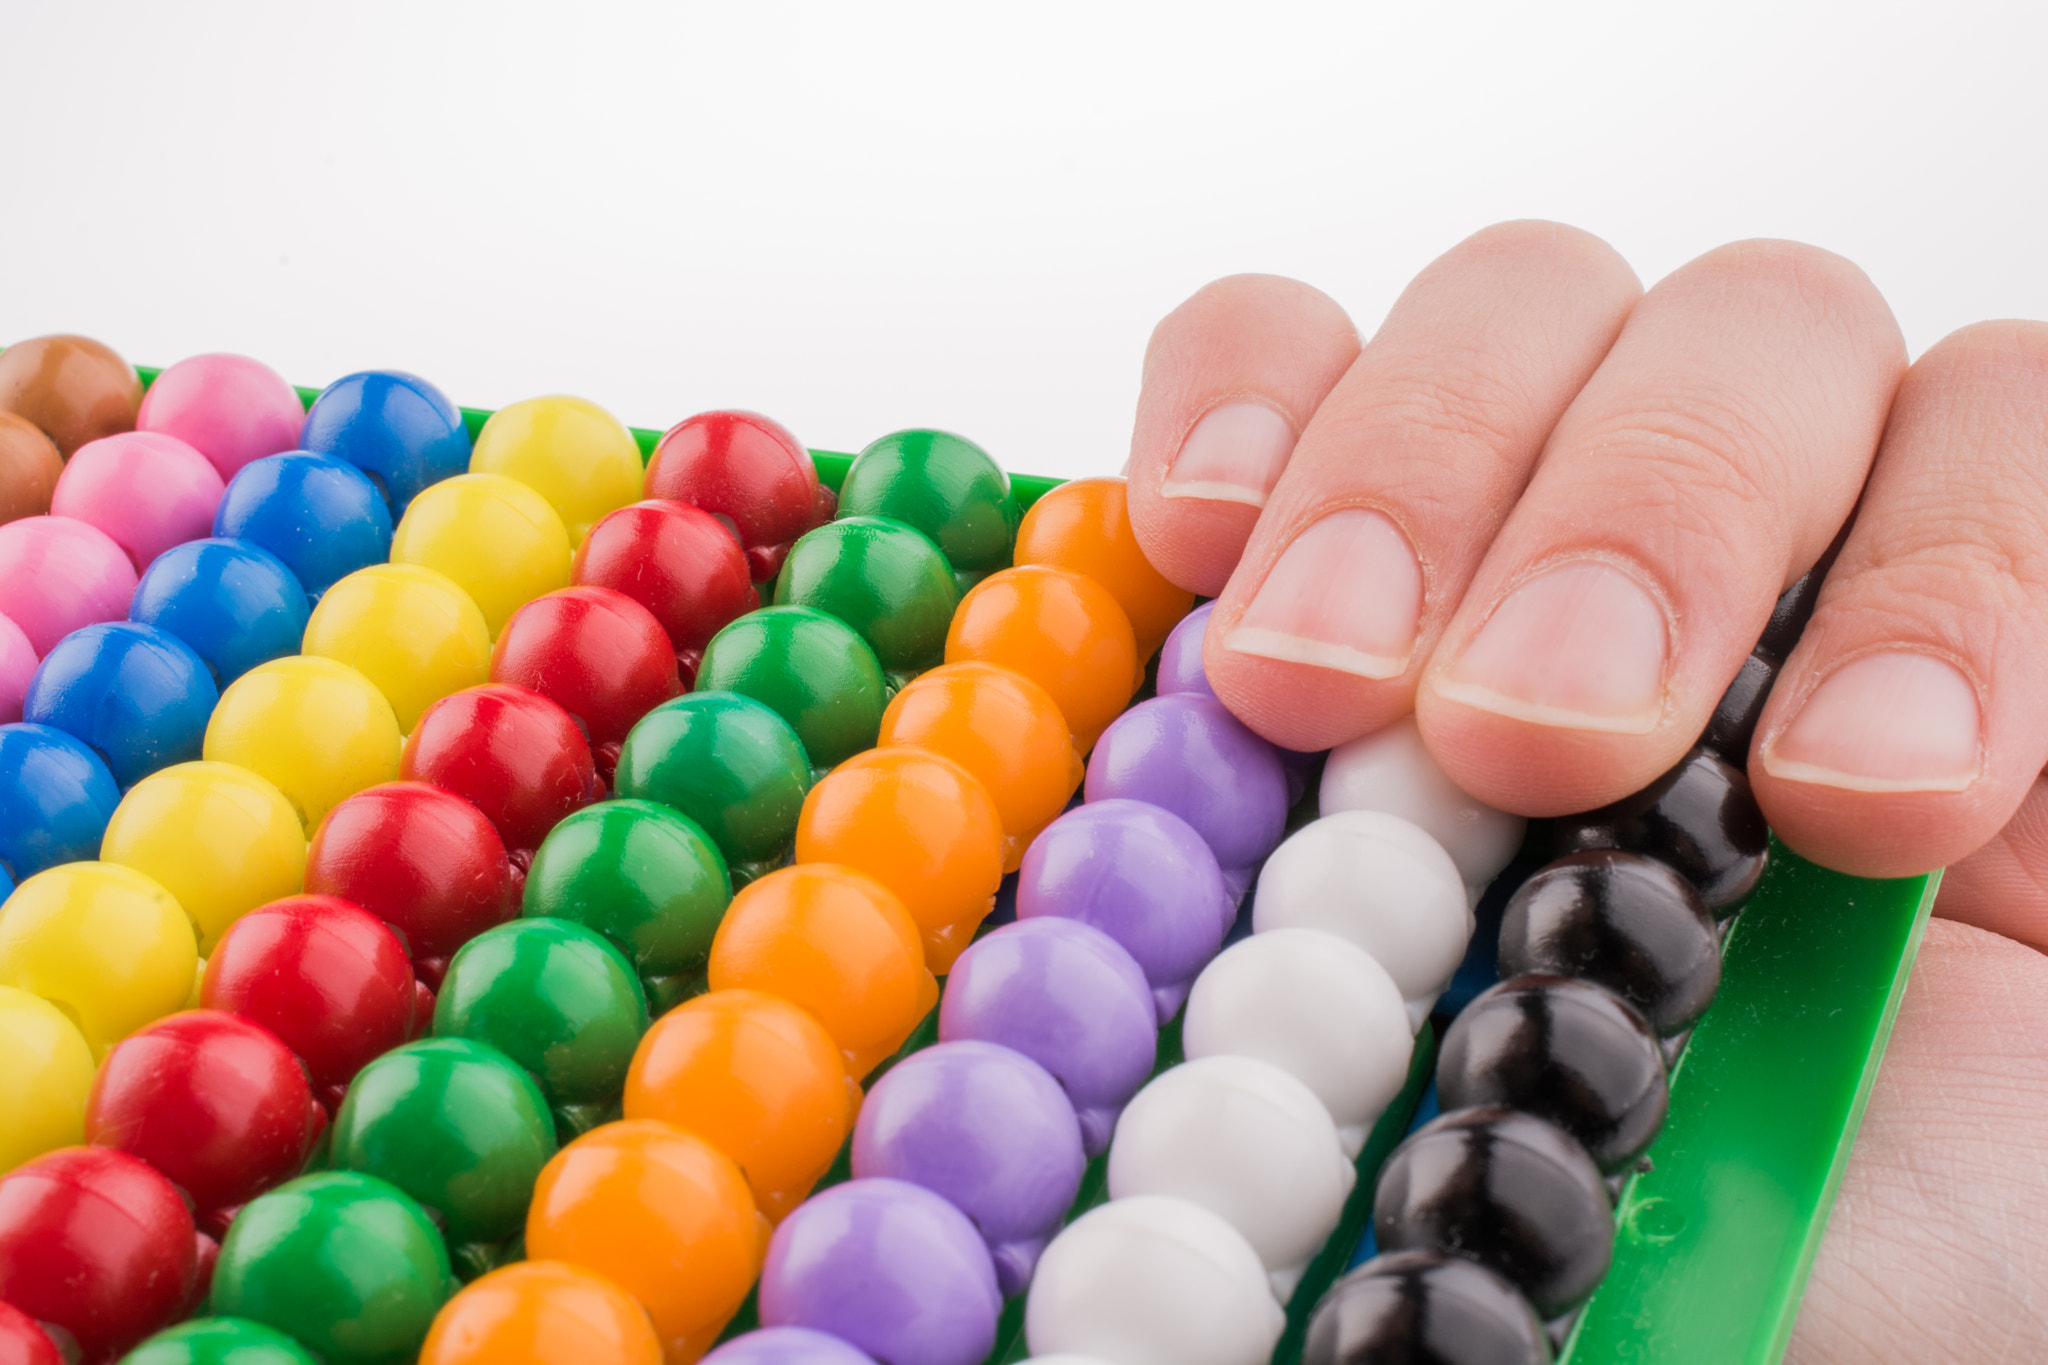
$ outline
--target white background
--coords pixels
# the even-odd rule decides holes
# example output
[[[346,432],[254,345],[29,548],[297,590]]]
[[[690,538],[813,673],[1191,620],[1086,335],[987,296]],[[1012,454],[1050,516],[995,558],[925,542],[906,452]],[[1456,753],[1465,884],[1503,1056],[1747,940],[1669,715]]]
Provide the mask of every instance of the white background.
[[[1413,270],[1466,233],[1503,217],[1558,217],[1612,240],[1649,281],[1716,243],[1756,234],[1804,238],[1852,257],[1892,299],[1913,350],[1980,316],[2048,316],[2048,6],[2040,3],[1531,3],[1295,5],[556,5],[551,12],[496,4],[123,5],[0,1],[0,342],[63,329],[96,335],[142,364],[214,349],[253,353],[303,385],[374,365],[415,369],[465,404],[490,406],[547,391],[579,392],[643,427],[729,404],[775,414],[811,445],[848,450],[900,425],[943,425],[976,437],[1012,469],[1069,475],[1117,469],[1126,452],[1142,347],[1156,319],[1210,277],[1253,269],[1296,275],[1332,292],[1368,332]]]

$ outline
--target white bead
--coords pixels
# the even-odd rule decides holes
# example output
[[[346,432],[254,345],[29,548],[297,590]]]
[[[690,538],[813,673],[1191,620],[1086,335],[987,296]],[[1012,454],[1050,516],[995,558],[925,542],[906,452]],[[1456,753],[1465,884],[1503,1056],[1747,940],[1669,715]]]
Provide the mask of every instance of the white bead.
[[[1142,1196],[1105,1203],[1074,1221],[1052,1241],[1040,1261],[1028,1295],[1025,1316],[1026,1340],[1033,1353],[1074,1353],[1121,1365],[1265,1365],[1286,1323],[1256,1252],[1241,1234],[1215,1213],[1183,1199]]]
[[[1106,1361],[1099,1357],[1081,1355],[1073,1353],[1062,1352],[1057,1354],[1031,1357],[1019,1365],[1117,1365],[1117,1363]]]
[[[1317,929],[1281,928],[1250,936],[1220,954],[1197,978],[1183,1018],[1183,1044],[1189,1060],[1221,1055],[1252,1057],[1276,1065],[1307,1085],[1334,1119],[1346,1156],[1356,1159],[1379,1116],[1405,1085],[1413,1050],[1410,1020],[1401,991],[1375,958],[1350,941]]]
[[[1526,820],[1478,802],[1452,782],[1426,750],[1413,714],[1329,752],[1319,791],[1319,810],[1325,815],[1348,810],[1376,810],[1399,816],[1419,825],[1441,843],[1476,896],[1505,868],[1522,842]]]

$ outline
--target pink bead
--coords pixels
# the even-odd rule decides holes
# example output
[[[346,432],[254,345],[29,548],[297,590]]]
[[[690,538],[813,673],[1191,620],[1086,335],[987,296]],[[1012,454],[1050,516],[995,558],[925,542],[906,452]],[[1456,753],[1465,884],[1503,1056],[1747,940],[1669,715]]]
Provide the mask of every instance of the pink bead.
[[[51,514],[81,520],[108,534],[125,552],[139,573],[158,555],[176,544],[209,536],[215,508],[226,490],[221,475],[198,450],[175,436],[136,430],[100,439],[80,447],[68,462],[53,494]]]
[[[224,481],[253,460],[297,448],[306,412],[300,397],[279,374],[252,358],[229,354],[209,354],[188,358],[163,371],[145,394],[137,419],[137,429],[174,435],[194,447],[210,461]]]
[[[0,725],[22,721],[25,694],[39,660],[26,635],[16,623],[5,615],[0,615]]]
[[[124,619],[138,581],[137,572],[120,546],[103,532],[81,520],[51,515],[26,518],[0,526],[0,614],[12,618],[38,656],[45,655],[65,635],[88,624]]]

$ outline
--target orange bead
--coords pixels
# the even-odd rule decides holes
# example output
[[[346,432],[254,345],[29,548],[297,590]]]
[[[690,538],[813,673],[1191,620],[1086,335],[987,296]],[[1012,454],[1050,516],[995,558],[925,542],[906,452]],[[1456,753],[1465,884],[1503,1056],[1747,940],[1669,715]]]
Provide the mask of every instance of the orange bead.
[[[1160,649],[1171,630],[1193,607],[1194,594],[1171,583],[1145,558],[1128,517],[1126,481],[1120,476],[1075,480],[1055,487],[1037,500],[1022,521],[1015,545],[1014,562],[1019,565],[1041,565],[1074,572],[1097,582],[1117,600],[1133,627],[1140,666]]]
[[[1141,678],[1131,623],[1108,589],[1075,573],[1041,566],[1023,566],[992,574],[968,593],[955,612],[946,643],[945,662],[983,661],[1011,669],[1038,683],[1052,697],[1073,730],[1077,750],[1085,755],[1105,728],[1121,713]]]
[[[854,1078],[862,1078],[899,1048],[938,1000],[938,987],[926,965],[917,925],[896,895],[867,875],[848,867],[818,863],[783,868],[751,883],[734,898],[714,938],[709,960],[709,984],[713,990],[754,989],[786,999],[811,1013],[835,1039]]]
[[[595,1271],[617,1283],[648,1311],[669,1365],[686,1365],[702,1356],[741,1305],[758,1274],[770,1232],[737,1165],[702,1138],[653,1120],[626,1120],[598,1126],[560,1150],[544,1168],[536,1184],[526,1223],[526,1251],[532,1259],[561,1261]]]
[[[815,1018],[788,1001],[753,990],[719,990],[693,998],[662,1017],[641,1039],[627,1076],[623,1110],[628,1119],[657,1119],[698,1135],[739,1164],[762,1211],[776,1223],[802,1201],[828,1169],[849,1134],[862,1096],[833,1038]]]
[[[646,1312],[622,1287],[589,1269],[554,1261],[525,1261],[494,1270],[458,1292],[437,1314],[417,1361],[425,1365],[662,1365],[662,1345]]]
[[[1003,871],[1016,871],[1032,838],[1059,815],[1085,775],[1064,716],[1045,690],[1021,674],[988,663],[947,665],[924,674],[899,692],[885,711],[877,742],[880,747],[902,746],[939,754],[962,766],[978,780],[993,799],[1005,832]]]
[[[992,908],[1003,871],[1003,827],[995,805],[982,783],[953,760],[920,749],[888,748],[868,751],[845,762],[810,790],[802,809],[796,835],[797,861],[837,863],[865,872],[897,895],[919,927],[928,968],[944,975]]]

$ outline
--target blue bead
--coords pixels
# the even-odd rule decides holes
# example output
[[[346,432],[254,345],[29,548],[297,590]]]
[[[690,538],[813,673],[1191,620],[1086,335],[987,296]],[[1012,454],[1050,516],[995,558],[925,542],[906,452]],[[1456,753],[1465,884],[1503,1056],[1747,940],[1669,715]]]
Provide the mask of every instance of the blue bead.
[[[4,904],[5,900],[12,894],[15,884],[4,870],[0,870],[0,904]]]
[[[437,387],[415,376],[397,371],[370,371],[348,375],[330,385],[315,401],[301,430],[301,448],[333,455],[360,467],[384,491],[393,520],[401,518],[410,501],[429,485],[467,470],[472,444],[459,410]]]
[[[121,795],[105,763],[90,748],[72,736],[43,725],[16,723],[0,726],[0,868],[16,883],[61,863],[97,859],[103,833]]]
[[[257,546],[239,540],[211,539],[184,543],[161,554],[143,574],[129,609],[130,620],[164,630],[190,646],[212,669],[218,686],[224,688],[257,664],[299,651],[310,612],[305,590],[290,569],[276,557]]]
[[[24,703],[24,720],[64,731],[98,751],[123,791],[158,769],[200,758],[206,726],[219,694],[205,661],[180,639],[155,627],[124,622],[86,626],[61,639],[34,673]]]
[[[235,475],[217,507],[213,524],[213,536],[241,538],[271,552],[290,568],[315,602],[335,581],[359,569],[387,561],[394,527],[388,506],[368,478],[353,465],[330,456],[304,452],[289,452],[252,461]]]

